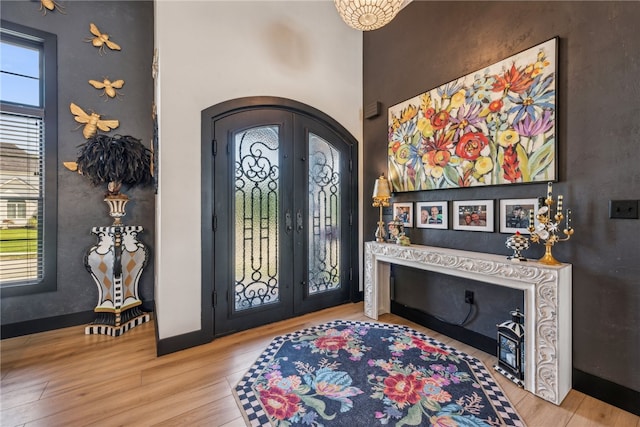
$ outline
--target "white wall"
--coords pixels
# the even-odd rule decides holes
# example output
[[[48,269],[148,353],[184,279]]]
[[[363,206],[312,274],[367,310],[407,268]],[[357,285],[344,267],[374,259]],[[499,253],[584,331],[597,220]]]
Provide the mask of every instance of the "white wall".
[[[183,1],[161,0],[156,2],[156,44],[159,54],[159,70],[156,97],[159,119],[159,190],[157,199],[156,262],[156,284],[155,295],[159,338],[163,339],[201,329],[200,170],[201,110],[221,102],[245,96],[275,96],[293,99],[321,110],[341,123],[362,144],[362,35],[342,22],[332,1]]]

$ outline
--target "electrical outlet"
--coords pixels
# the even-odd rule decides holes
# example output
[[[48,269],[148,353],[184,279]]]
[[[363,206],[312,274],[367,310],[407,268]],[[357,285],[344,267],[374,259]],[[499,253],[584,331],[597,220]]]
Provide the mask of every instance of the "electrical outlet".
[[[474,302],[474,295],[473,291],[466,290],[465,293],[465,303],[469,304],[473,304]]]
[[[609,200],[609,217],[613,219],[615,218],[620,219],[638,219],[638,200]]]

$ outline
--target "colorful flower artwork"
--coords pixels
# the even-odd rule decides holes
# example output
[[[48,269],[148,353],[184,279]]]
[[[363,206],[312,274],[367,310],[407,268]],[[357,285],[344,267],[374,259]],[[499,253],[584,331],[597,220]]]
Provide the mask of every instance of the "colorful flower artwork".
[[[557,39],[554,38],[481,70],[419,95],[389,108],[388,151],[388,174],[393,190],[398,192],[523,183],[556,180],[556,59]]]

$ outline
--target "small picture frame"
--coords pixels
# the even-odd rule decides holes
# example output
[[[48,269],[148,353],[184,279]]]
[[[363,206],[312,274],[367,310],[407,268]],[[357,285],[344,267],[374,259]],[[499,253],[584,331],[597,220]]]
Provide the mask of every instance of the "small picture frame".
[[[425,228],[448,229],[448,218],[447,201],[436,201],[430,202],[416,202],[416,228]]]
[[[398,203],[393,203],[393,219],[398,218],[403,223],[404,227],[412,227],[413,221],[413,202],[400,202]]]
[[[531,212],[535,215],[539,201],[535,198],[529,199],[503,199],[499,201],[500,209],[500,232],[504,233],[514,234],[517,233],[530,235],[528,228],[530,224]],[[534,227],[536,224],[537,219],[534,219]]]
[[[467,200],[465,201],[453,201],[453,213],[452,217],[454,230],[460,230],[494,232],[494,200]]]

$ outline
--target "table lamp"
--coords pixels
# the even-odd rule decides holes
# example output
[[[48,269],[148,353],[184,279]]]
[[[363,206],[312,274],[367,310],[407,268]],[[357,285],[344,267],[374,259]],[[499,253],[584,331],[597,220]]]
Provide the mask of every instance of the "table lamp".
[[[386,233],[385,230],[385,225],[382,218],[383,211],[383,207],[388,207],[391,193],[388,180],[382,174],[375,182],[373,193],[373,207],[379,207],[379,217],[378,226],[375,234],[377,242],[384,242]]]

